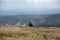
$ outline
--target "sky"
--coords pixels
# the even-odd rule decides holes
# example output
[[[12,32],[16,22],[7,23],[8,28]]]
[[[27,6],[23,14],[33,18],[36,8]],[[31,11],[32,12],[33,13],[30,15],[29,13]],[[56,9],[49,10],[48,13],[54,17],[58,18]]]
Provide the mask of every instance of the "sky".
[[[36,11],[38,12],[39,10],[43,11],[47,10],[51,11],[52,10],[56,10],[60,11],[60,0],[0,0],[0,10],[14,10],[18,9],[23,10]]]

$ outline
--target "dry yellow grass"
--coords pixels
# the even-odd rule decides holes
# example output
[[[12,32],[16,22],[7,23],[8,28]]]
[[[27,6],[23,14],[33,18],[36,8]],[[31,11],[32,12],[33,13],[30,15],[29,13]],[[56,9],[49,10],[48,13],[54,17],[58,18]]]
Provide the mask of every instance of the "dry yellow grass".
[[[0,27],[0,40],[60,40],[60,28],[53,27],[52,29],[52,27],[48,28],[42,27],[38,28],[26,27],[18,27],[10,25],[8,26],[3,26],[5,25],[1,26]]]

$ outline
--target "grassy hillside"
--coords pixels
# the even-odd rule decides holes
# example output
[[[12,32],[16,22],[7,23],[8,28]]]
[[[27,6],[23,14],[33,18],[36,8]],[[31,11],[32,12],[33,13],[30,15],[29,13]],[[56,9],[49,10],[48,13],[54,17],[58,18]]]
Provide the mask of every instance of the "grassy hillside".
[[[0,40],[60,40],[60,28],[52,27],[47,28],[45,27],[36,28],[28,27],[19,27],[8,25],[10,26],[6,26],[2,25],[4,26],[0,26]]]

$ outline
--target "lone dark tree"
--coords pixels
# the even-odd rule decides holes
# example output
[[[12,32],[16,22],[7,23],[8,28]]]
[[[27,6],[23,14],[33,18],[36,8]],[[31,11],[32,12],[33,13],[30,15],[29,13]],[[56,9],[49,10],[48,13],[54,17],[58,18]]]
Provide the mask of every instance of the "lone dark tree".
[[[28,25],[29,27],[33,27],[33,25],[30,21]]]

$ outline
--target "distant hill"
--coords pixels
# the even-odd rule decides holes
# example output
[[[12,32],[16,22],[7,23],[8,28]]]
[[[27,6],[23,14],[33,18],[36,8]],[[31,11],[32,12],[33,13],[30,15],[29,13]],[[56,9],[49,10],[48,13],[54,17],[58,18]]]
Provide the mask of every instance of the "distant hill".
[[[32,22],[33,25],[38,26],[60,26],[60,14],[58,12],[57,14],[45,15],[19,15],[7,16],[0,16],[0,25],[6,25],[4,24],[15,25],[20,25],[29,24],[27,23]]]
[[[46,21],[45,21],[47,25],[50,25],[54,26],[52,25],[56,26],[60,26],[60,14],[51,14],[53,15],[49,15],[46,19]]]

